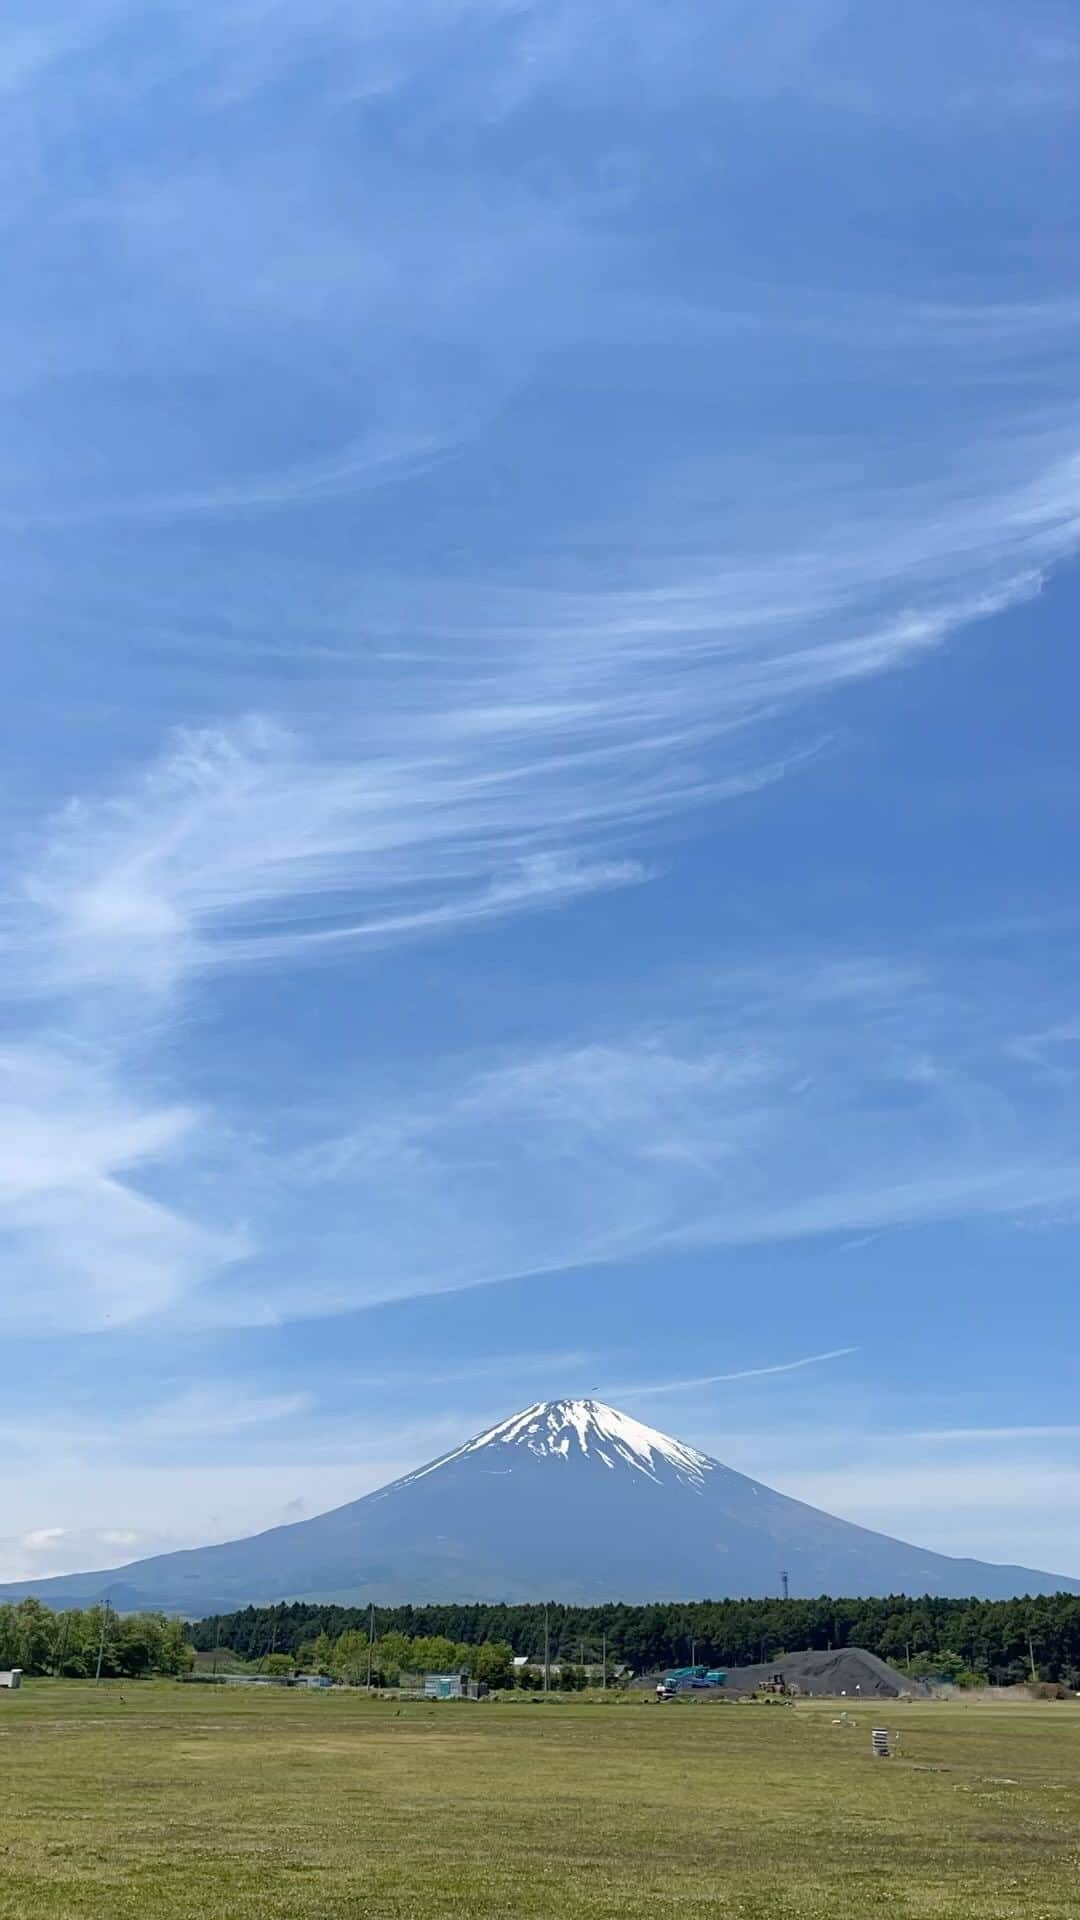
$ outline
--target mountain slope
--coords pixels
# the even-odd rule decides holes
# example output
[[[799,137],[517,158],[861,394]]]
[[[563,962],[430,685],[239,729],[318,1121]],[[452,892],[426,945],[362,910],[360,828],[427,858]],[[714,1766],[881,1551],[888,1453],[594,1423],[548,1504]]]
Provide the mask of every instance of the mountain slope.
[[[790,1499],[596,1400],[540,1402],[388,1486],[329,1513],[223,1545],[166,1554],[115,1569],[0,1588],[2,1598],[34,1592],[54,1607],[87,1605],[109,1591],[117,1609],[164,1608],[193,1616],[292,1599],[342,1602],[519,1601],[555,1598],[572,1603],[778,1594],[784,1569],[793,1595],[932,1594],[999,1598],[1021,1593],[1080,1592],[1080,1581],[1018,1567],[952,1559],[861,1528]]]

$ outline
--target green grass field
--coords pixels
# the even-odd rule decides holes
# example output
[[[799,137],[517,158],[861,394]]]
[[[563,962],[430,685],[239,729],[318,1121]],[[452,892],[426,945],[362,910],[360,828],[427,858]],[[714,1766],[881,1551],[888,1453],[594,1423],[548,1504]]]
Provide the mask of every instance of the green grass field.
[[[850,1725],[835,1724],[840,1707],[496,1702],[397,1705],[347,1693],[248,1692],[163,1684],[36,1682],[0,1699],[0,1917],[4,1920],[136,1920],[326,1920],[542,1916],[587,1920],[728,1915],[754,1920],[783,1916],[997,1916],[1028,1920],[1080,1912],[1080,1706],[915,1703],[849,1710]],[[901,1757],[882,1763],[868,1757],[872,1724],[900,1731]]]

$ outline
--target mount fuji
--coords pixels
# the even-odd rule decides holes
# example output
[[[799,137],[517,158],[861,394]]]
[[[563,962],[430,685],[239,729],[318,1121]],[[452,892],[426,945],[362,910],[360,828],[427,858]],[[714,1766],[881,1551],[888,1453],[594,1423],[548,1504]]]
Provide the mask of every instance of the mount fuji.
[[[196,1616],[291,1599],[349,1604],[557,1600],[581,1603],[778,1595],[784,1571],[793,1595],[875,1596],[896,1593],[995,1598],[1080,1589],[1080,1581],[1020,1567],[951,1558],[894,1540],[807,1506],[598,1401],[575,1399],[537,1403],[397,1481],[335,1511],[226,1544],[166,1554],[113,1569],[0,1588],[0,1599],[34,1593],[53,1607],[89,1605],[108,1592],[117,1610],[154,1608]]]

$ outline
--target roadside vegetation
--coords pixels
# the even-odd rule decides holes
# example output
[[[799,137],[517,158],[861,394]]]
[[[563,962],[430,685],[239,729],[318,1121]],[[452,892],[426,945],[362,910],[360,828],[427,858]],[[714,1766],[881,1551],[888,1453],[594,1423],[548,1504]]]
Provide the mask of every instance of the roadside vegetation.
[[[506,1642],[461,1643],[440,1635],[410,1637],[393,1631],[371,1640],[369,1630],[349,1628],[335,1638],[324,1632],[312,1640],[301,1642],[294,1654],[276,1650],[242,1663],[233,1651],[218,1643],[213,1650],[200,1650],[195,1659],[200,1676],[240,1669],[282,1679],[294,1674],[321,1674],[347,1684],[394,1688],[417,1681],[426,1673],[461,1673],[495,1690],[517,1686],[527,1691],[543,1687],[543,1674],[539,1665],[515,1668],[512,1648]],[[556,1663],[559,1690],[569,1693],[617,1677],[610,1662],[606,1672],[564,1661]]]

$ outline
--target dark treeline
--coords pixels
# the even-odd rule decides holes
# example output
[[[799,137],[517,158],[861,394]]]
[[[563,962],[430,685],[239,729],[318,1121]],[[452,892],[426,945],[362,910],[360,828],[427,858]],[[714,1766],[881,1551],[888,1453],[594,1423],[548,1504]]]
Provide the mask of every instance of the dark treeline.
[[[960,1669],[999,1685],[1030,1677],[1033,1663],[1040,1678],[1080,1688],[1080,1596],[1058,1595],[993,1602],[934,1598],[744,1600],[548,1608],[552,1658],[597,1661],[606,1635],[608,1656],[640,1673],[690,1661],[692,1644],[696,1660],[731,1667],[770,1660],[785,1651],[861,1646],[900,1666],[910,1661],[916,1671]],[[369,1609],[295,1603],[210,1617],[190,1626],[188,1634],[196,1649],[211,1650],[217,1643],[251,1660],[272,1652],[292,1653],[321,1633],[333,1639],[350,1630],[369,1632]],[[543,1605],[437,1605],[375,1608],[375,1635],[444,1636],[458,1643],[506,1642],[517,1654],[539,1656],[543,1651],[545,1614]]]

